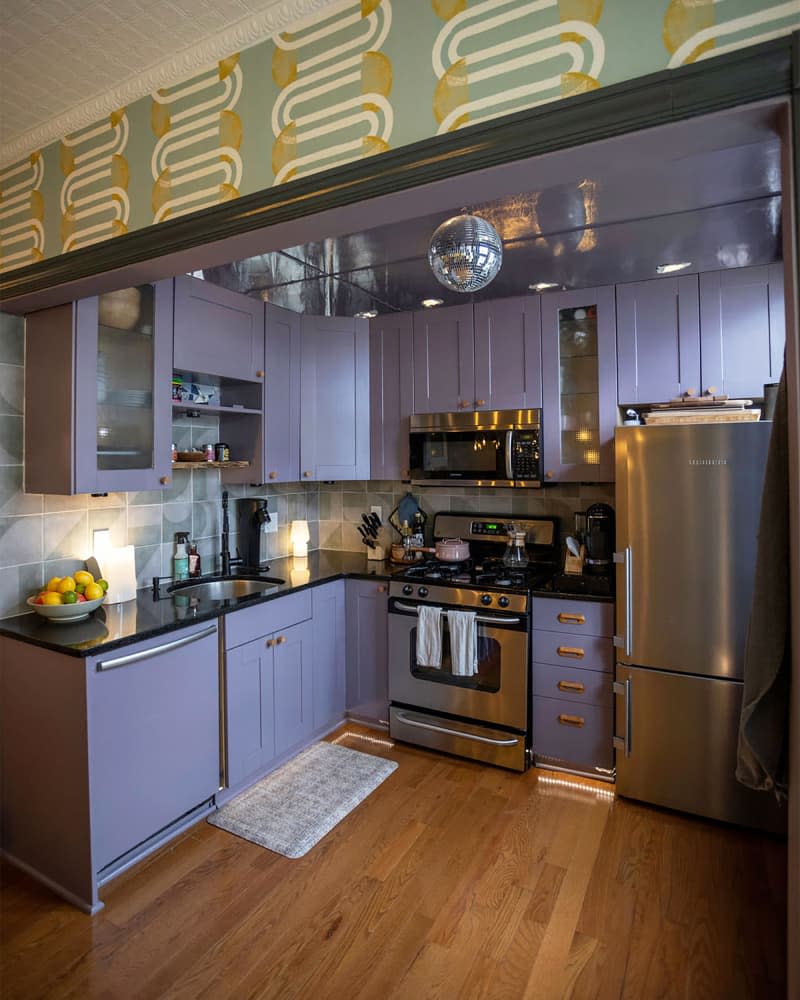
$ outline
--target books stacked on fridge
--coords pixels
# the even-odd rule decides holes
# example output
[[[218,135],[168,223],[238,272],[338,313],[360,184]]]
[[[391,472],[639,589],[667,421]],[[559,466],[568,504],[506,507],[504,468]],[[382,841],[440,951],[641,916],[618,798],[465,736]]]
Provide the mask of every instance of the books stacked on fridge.
[[[761,414],[760,408],[753,408],[753,399],[730,399],[726,396],[705,396],[703,397],[683,397],[672,400],[668,403],[655,405],[644,417],[644,422],[649,425],[654,424],[663,425],[728,422],[759,421]]]

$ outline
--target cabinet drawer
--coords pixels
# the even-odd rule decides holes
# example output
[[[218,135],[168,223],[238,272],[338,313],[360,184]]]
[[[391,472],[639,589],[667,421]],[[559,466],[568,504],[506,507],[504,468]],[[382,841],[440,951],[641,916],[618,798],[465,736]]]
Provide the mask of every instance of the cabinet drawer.
[[[533,749],[536,757],[552,758],[566,765],[576,765],[587,768],[611,769],[613,765],[613,712],[611,708],[592,705],[577,706],[574,701],[546,697],[535,695],[533,699]]]
[[[532,638],[533,660],[537,662],[567,666],[571,669],[611,672],[613,668],[613,641],[607,637],[588,634],[580,635],[534,628]]]
[[[560,699],[574,703],[574,711],[580,712],[580,705],[590,704],[609,708],[613,707],[612,676],[608,673],[582,669],[576,671],[569,665],[557,666],[535,662],[533,666],[533,695]]]
[[[610,603],[535,597],[533,603],[533,628],[602,636],[613,636],[614,616],[614,604]]]
[[[288,628],[312,617],[311,591],[305,590],[299,593],[290,594],[231,613],[225,619],[226,648],[229,649],[276,631]]]

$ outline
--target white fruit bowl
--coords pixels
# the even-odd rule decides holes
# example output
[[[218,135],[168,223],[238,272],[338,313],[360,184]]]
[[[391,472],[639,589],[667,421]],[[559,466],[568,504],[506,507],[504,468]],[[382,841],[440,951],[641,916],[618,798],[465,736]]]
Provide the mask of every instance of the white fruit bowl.
[[[53,623],[70,623],[84,620],[104,602],[105,595],[99,598],[73,604],[59,605],[43,605],[35,603],[36,597],[29,597],[26,602],[36,613],[48,619]]]

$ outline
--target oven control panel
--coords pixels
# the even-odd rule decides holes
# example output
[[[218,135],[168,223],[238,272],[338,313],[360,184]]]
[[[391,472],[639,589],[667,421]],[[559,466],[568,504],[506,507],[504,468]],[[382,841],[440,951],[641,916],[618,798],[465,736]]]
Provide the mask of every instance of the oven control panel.
[[[512,592],[500,593],[480,590],[468,587],[441,586],[395,581],[390,583],[389,597],[398,599],[401,605],[407,602],[409,606],[419,601],[440,605],[467,609],[474,608],[480,613],[491,611],[513,613],[526,616],[528,608],[528,600],[525,594]]]

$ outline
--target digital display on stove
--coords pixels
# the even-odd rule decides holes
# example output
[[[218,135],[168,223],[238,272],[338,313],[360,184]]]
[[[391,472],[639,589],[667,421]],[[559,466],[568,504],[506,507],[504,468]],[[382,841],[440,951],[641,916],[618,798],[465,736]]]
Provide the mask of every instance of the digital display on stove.
[[[474,521],[471,525],[471,532],[474,534],[502,534],[506,532],[506,524],[499,522]]]

